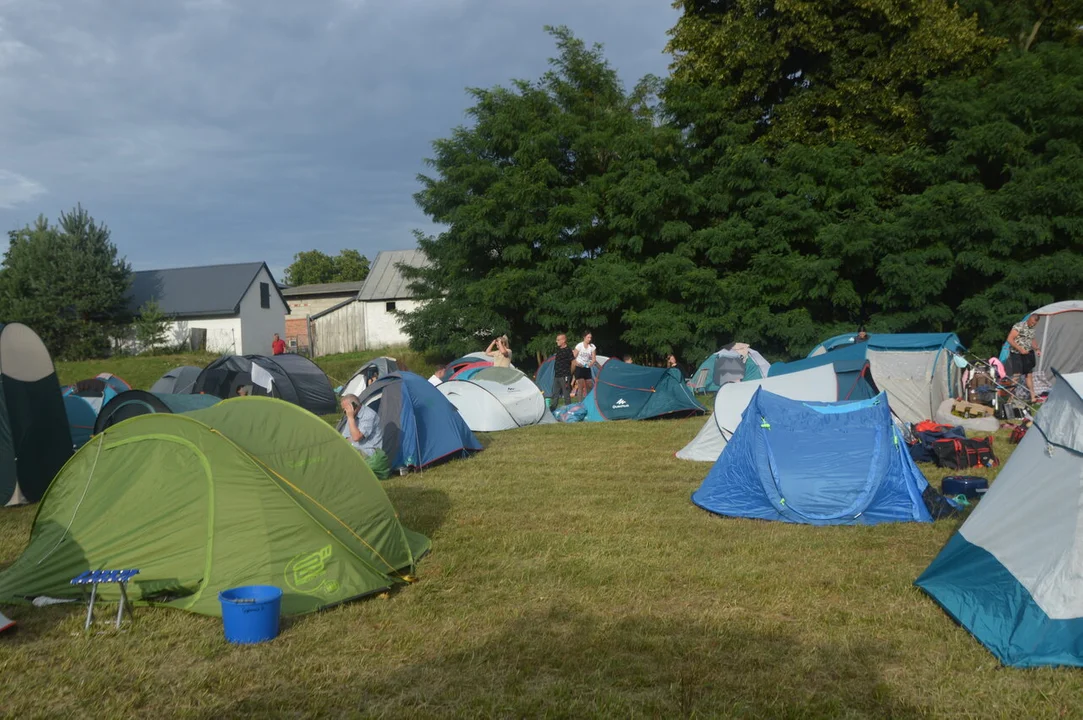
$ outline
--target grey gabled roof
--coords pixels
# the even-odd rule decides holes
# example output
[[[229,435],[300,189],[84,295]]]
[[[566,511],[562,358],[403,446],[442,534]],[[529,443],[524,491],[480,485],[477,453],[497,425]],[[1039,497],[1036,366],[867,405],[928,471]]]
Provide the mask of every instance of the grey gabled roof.
[[[156,300],[163,313],[178,318],[238,314],[241,300],[261,270],[267,268],[264,262],[243,263],[151,270],[134,272],[132,285],[129,295],[129,310],[135,314],[143,304],[151,299]],[[268,269],[273,285],[281,299],[281,293]]]
[[[349,294],[357,294],[362,288],[364,281],[309,284],[282,288],[282,294],[286,297],[294,297],[320,295]]]
[[[428,261],[420,249],[383,251],[378,253],[369,274],[357,296],[358,301],[371,301],[412,298],[415,294],[408,288],[408,283],[396,267],[400,263],[415,267],[427,267]]]

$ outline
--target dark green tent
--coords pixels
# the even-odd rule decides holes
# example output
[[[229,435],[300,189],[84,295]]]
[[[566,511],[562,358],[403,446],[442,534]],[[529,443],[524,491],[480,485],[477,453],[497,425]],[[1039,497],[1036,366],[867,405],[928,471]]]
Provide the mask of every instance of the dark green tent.
[[[0,326],[0,505],[13,505],[39,501],[52,479],[72,454],[72,446],[64,404],[54,366],[47,349],[35,332],[25,325],[14,323]]]

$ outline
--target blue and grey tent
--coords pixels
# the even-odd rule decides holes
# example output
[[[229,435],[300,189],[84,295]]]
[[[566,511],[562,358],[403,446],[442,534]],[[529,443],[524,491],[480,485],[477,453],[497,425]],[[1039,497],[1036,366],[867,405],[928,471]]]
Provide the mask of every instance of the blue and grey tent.
[[[875,397],[880,392],[873,378],[869,362],[865,355],[865,348],[861,345],[842,348],[833,352],[786,363],[773,363],[768,376],[773,377],[800,372],[827,365],[833,368],[837,382],[837,400],[860,400]]]
[[[583,402],[587,410],[587,421],[634,419],[638,420],[663,417],[682,417],[705,414],[707,409],[697,401],[685,382],[679,369],[641,366],[629,363],[611,361],[605,363],[598,374],[594,388],[589,392]]]
[[[950,616],[968,630],[1005,665],[1020,667],[1052,665],[1083,666],[1083,542],[1083,511],[1083,373],[1061,375],[1028,431],[974,511],[915,583],[936,600]]]
[[[961,389],[961,369],[953,360],[964,348],[954,333],[919,333],[915,334],[871,334],[866,342],[856,343],[853,335],[836,336],[825,341],[812,350],[808,358],[794,362],[773,364],[770,372],[772,376],[809,368],[819,363],[831,362],[840,374],[840,398],[857,399],[861,397],[859,388],[847,388],[848,373],[870,371],[875,381],[872,387],[887,392],[892,409],[901,421],[914,423],[935,418],[945,402],[951,400]],[[865,361],[869,362],[867,370],[855,370]]]
[[[193,393],[195,383],[203,369],[195,366],[180,366],[170,370],[163,375],[150,387],[150,392],[154,393],[177,394]]]
[[[121,393],[130,390],[130,385],[120,377],[107,373],[102,373],[93,378],[84,379],[62,389],[62,394],[73,448],[78,449],[87,442],[94,433],[94,429],[97,418],[104,405]]]
[[[691,500],[703,509],[721,515],[817,525],[846,525],[894,522],[931,522],[933,518],[925,503],[929,485],[910,457],[903,439],[893,423],[886,395],[858,401],[828,403],[791,400],[759,388],[750,401],[730,441]]]
[[[484,448],[454,407],[439,390],[422,377],[410,372],[396,372],[381,377],[368,386],[359,396],[360,401],[378,413],[383,437],[383,447],[393,468],[423,468],[442,460],[466,456]],[[344,418],[338,425],[340,433],[344,426]]]

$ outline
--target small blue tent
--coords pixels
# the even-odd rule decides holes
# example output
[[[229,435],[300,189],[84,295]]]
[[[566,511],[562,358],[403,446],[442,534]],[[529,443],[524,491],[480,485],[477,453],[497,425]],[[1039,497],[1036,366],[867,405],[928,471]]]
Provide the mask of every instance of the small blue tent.
[[[829,403],[791,400],[758,388],[730,441],[692,499],[697,506],[721,515],[817,525],[844,525],[910,521],[932,522],[924,497],[929,486],[909,456],[905,443],[893,424],[885,393],[866,400]]]
[[[396,372],[381,377],[368,386],[359,396],[361,402],[376,411],[379,416],[383,437],[383,449],[387,454],[393,468],[411,467],[422,468],[442,460],[458,456],[464,457],[483,448],[456,409],[439,390],[424,378],[411,372]],[[340,433],[345,420],[339,422]]]
[[[856,343],[856,333],[848,333],[829,338],[813,348],[808,357],[813,357],[842,348],[855,345],[867,347],[873,350],[894,351],[909,351],[914,352],[947,350],[953,352],[959,352],[965,348],[955,333],[877,333],[869,334],[866,343]]]
[[[587,421],[596,421],[631,419],[639,420],[669,416],[681,417],[707,413],[706,408],[697,401],[692,392],[687,386],[679,369],[650,367],[610,360],[605,363],[597,375],[595,387],[589,392],[583,403],[587,410]]]
[[[843,347],[833,351],[793,362],[772,364],[769,373],[771,377],[797,372],[829,364],[833,366],[838,384],[838,396],[840,400],[860,400],[875,397],[879,391],[873,379],[869,363],[865,355],[865,348],[862,344]]]
[[[87,442],[93,434],[97,417],[103,406],[119,394],[131,389],[129,384],[117,376],[107,373],[102,373],[95,377],[79,381],[62,389],[62,394],[73,448],[78,449]]]

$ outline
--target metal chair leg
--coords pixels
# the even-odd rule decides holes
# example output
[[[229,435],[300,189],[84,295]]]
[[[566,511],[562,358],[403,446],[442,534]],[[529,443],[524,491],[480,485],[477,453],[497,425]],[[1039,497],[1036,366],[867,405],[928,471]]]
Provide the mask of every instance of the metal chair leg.
[[[84,629],[85,631],[89,630],[93,620],[93,610],[96,597],[96,593],[97,583],[91,583],[91,592],[85,625]]]

